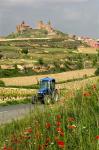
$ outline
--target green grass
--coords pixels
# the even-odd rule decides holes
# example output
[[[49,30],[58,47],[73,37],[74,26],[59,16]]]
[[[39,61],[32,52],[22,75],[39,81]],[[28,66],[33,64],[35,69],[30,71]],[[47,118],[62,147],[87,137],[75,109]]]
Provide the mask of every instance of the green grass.
[[[30,115],[19,121],[15,121],[0,128],[0,144],[1,146],[5,144],[7,145],[5,146],[11,148],[14,150],[18,149],[22,150],[24,147],[24,150],[46,150],[44,149],[51,150],[58,150],[62,149],[67,150],[98,150],[99,142],[96,136],[99,135],[98,131],[99,129],[98,125],[99,117],[98,119],[99,111],[99,83],[96,85],[89,86],[85,89],[82,89],[76,92],[75,96],[71,98],[71,100],[66,101],[65,96],[66,98],[66,94],[65,92],[63,96],[64,98],[64,102],[59,105],[56,104],[51,106],[45,106],[45,110],[44,108],[43,111],[36,106],[34,107],[36,107],[33,113],[31,111]],[[60,140],[62,145],[58,145]]]

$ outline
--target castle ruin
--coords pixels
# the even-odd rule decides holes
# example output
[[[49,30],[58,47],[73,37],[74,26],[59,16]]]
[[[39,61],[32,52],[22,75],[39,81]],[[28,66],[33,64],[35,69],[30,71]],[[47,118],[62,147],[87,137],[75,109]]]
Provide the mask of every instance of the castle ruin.
[[[37,29],[41,29],[49,31],[47,32],[50,33],[54,32],[54,30],[51,25],[50,21],[49,20],[48,24],[44,24],[43,21],[39,21],[37,24]]]
[[[19,32],[17,33],[22,32],[28,30],[28,29],[32,29],[30,26],[23,21],[22,22],[22,23],[16,26],[16,32]]]
[[[44,21],[38,21],[37,24],[36,29],[46,30],[48,33],[49,34],[54,32],[54,30],[51,25],[50,21],[46,24],[42,22]],[[28,29],[32,29],[30,26],[23,21],[22,22],[22,23],[16,26],[16,32],[18,33],[22,33],[23,31],[27,31]]]

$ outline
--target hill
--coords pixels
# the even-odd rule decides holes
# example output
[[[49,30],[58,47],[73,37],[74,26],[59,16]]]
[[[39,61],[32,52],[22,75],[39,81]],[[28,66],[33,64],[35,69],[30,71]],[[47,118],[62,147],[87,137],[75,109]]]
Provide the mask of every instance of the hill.
[[[53,28],[50,22],[46,24],[41,21],[38,22],[36,28],[34,29],[28,25],[28,24],[23,21],[22,22],[22,23],[16,26],[16,31],[8,35],[6,38],[43,38],[50,37],[55,38],[55,37],[59,38],[62,37],[66,37],[69,35],[67,34],[66,34]]]

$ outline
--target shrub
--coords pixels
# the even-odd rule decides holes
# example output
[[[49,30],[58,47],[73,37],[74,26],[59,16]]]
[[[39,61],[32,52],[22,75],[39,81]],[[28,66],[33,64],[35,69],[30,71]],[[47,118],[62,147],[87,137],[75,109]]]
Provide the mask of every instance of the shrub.
[[[4,81],[0,80],[0,86],[5,86],[5,85]]]
[[[3,56],[2,53],[1,55],[0,53],[0,60]]]
[[[99,68],[97,68],[96,72],[95,70],[95,75],[98,76],[99,76]]]
[[[44,65],[44,61],[43,58],[39,58],[38,61],[39,66],[40,65]]]
[[[28,54],[28,50],[29,49],[25,48],[24,49],[23,48],[21,52],[25,54]]]

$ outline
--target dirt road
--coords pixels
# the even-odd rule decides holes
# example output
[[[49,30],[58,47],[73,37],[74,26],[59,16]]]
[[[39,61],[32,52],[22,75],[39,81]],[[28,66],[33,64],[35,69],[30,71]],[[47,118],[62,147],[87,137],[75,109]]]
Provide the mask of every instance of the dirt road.
[[[48,77],[46,76],[52,77],[56,79],[56,81],[65,81],[70,79],[81,78],[86,74],[87,76],[91,76],[94,75],[95,69],[85,69],[81,70],[71,71],[61,73],[53,74],[42,75],[30,76],[21,77],[5,78],[1,78],[0,80],[4,81],[5,84],[8,85],[24,86],[32,85],[37,83],[37,80],[41,79],[39,78]]]

